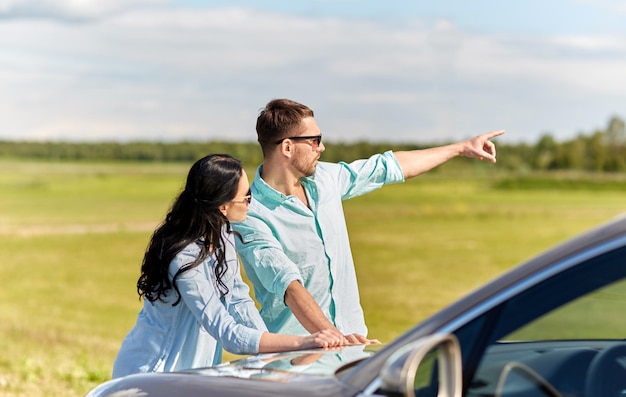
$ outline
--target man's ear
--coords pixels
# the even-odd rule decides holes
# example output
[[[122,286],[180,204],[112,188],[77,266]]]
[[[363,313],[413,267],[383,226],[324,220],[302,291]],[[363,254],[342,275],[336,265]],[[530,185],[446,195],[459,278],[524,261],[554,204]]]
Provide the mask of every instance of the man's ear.
[[[281,145],[280,149],[282,154],[285,156],[290,158],[292,155],[294,146],[291,141],[285,140],[279,145]]]

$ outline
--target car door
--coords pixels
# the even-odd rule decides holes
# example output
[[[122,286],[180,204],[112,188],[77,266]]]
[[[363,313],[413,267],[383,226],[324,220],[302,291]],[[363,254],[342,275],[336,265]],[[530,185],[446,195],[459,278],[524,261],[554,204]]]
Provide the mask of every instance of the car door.
[[[555,396],[594,397],[626,395],[626,263],[626,248],[618,246],[609,250],[596,248],[597,252],[586,252],[553,265],[544,271],[555,273],[546,278],[536,274],[537,283],[531,277],[514,287],[518,290],[507,299],[454,332],[460,342],[463,358],[464,395],[473,397],[498,396]]]

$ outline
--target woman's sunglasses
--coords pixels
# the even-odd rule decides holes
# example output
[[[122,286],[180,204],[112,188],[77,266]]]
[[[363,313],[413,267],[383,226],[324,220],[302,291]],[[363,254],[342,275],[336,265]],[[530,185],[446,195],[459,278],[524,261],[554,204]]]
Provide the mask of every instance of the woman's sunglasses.
[[[252,195],[251,191],[249,188],[247,195],[246,195],[242,197],[231,200],[233,202],[246,202],[249,204],[251,203]]]

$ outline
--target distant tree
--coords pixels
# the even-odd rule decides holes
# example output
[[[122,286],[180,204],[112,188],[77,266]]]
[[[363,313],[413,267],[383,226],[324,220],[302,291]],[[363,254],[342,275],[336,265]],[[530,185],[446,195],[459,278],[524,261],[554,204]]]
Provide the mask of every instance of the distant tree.
[[[612,147],[621,147],[625,145],[626,141],[626,129],[625,122],[621,119],[615,116],[610,119],[606,132],[605,138],[607,146]]]
[[[596,131],[593,135],[586,139],[585,168],[591,171],[603,171],[607,157],[607,148],[605,144],[605,131]]]
[[[578,136],[577,138],[563,143],[559,145],[556,150],[554,162],[554,168],[559,169],[585,170],[586,140],[584,136]]]
[[[532,164],[533,168],[541,170],[547,170],[553,168],[557,145],[556,141],[551,134],[546,133],[541,136],[535,147],[532,159]]]
[[[262,153],[257,142],[236,142],[220,141],[202,142],[192,141],[170,142],[156,142],[140,141],[124,143],[116,142],[42,142],[20,141],[0,141],[0,157],[9,158],[24,158],[56,161],[61,160],[169,162],[191,162],[209,153],[228,153],[242,160],[246,167],[255,167],[262,162]],[[580,134],[574,139],[559,143],[550,133],[544,133],[535,144],[523,143],[513,145],[498,143],[498,169],[516,172],[525,172],[535,170],[573,170],[621,172],[626,171],[626,122],[615,115],[609,121],[606,130],[598,130],[590,135]],[[393,144],[382,142],[361,141],[352,143],[328,142],[321,160],[333,162],[344,161],[348,162],[388,150],[407,150],[431,147],[436,144]],[[440,167],[452,171],[476,163],[466,159],[457,159],[452,166]]]
[[[624,121],[617,117],[612,117],[608,125],[605,138],[607,149],[607,159],[604,170],[614,172],[626,170],[626,129]]]

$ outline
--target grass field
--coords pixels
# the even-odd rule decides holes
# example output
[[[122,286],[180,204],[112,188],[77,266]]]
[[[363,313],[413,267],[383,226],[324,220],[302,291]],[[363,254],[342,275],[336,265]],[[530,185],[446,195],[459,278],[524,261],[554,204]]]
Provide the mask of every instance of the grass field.
[[[0,161],[0,350],[0,396],[80,396],[95,385],[109,378],[112,363],[121,341],[134,322],[140,306],[135,287],[142,255],[151,233],[182,186],[189,164],[94,164]],[[387,342],[424,318],[503,271],[553,245],[624,212],[626,178],[597,175],[515,176],[480,170],[434,172],[403,184],[388,186],[374,193],[346,202],[345,207],[364,308],[371,336]]]

